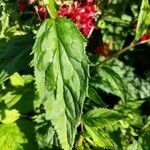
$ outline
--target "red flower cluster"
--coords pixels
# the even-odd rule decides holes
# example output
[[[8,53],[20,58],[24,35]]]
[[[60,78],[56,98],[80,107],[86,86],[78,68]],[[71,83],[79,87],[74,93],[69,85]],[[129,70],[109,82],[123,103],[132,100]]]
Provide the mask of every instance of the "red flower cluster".
[[[27,4],[28,6],[29,0],[23,0],[19,2],[18,8],[19,12],[24,12],[26,8]]]
[[[84,0],[80,2],[76,1],[71,3],[71,5],[65,5],[67,4],[62,5],[57,13],[58,16],[65,16],[70,19],[78,26],[80,30],[83,34],[84,35],[88,37],[90,36],[94,28],[96,28],[95,24],[94,22],[97,16],[97,12],[96,5],[94,5],[94,0]]]
[[[27,6],[28,5],[34,3],[35,6],[34,7],[38,16],[39,19],[42,20],[46,19],[48,17],[48,13],[45,7],[41,6],[40,6],[35,2],[33,1],[32,3],[31,0],[23,0],[19,2],[18,8],[19,12],[22,12],[22,14],[25,10]]]
[[[48,18],[48,13],[45,7],[40,6],[36,5],[35,7],[38,17],[40,20],[44,20],[44,19]]]

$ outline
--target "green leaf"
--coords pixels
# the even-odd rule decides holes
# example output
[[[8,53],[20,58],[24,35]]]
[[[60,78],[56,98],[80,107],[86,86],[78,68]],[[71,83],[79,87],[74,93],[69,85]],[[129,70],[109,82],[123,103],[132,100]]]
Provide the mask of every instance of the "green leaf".
[[[15,73],[10,77],[10,81],[12,85],[17,87],[20,86],[24,86],[24,82],[23,78],[18,74],[20,73]]]
[[[85,123],[89,126],[93,127],[97,127],[101,128],[111,126],[121,120],[126,118],[123,114],[119,113],[116,111],[107,109],[99,108],[100,109],[95,109],[88,112],[83,118],[84,123]]]
[[[40,115],[38,115],[35,120],[37,122],[36,129],[36,136],[38,144],[40,149],[59,149],[58,146],[59,148],[59,143],[57,135],[50,121],[46,121],[44,116],[46,115],[44,114]]]
[[[10,77],[10,76],[24,67],[28,65],[32,58],[31,54],[30,56],[31,50],[31,49],[33,42],[33,37],[29,35],[26,35],[22,36],[18,36],[11,40],[7,42],[5,47],[0,48],[0,62],[4,62],[0,64],[0,83],[1,83]]]
[[[36,42],[33,48],[34,56],[34,61],[35,75],[37,87],[39,94],[46,111],[46,117],[48,120],[50,119],[58,135],[62,148],[66,150],[71,149],[73,145],[76,132],[76,128],[78,125],[82,110],[85,97],[87,93],[88,71],[88,60],[86,55],[84,49],[85,40],[72,22],[64,18],[57,18],[56,20],[50,19],[46,20],[42,25],[38,32]]]
[[[85,140],[84,136],[80,135],[78,140],[76,142],[75,146],[75,150],[90,150],[90,146],[88,142]]]
[[[9,27],[9,15],[7,11],[6,12],[6,7],[4,3],[3,5],[3,9],[2,13],[1,11],[2,15],[0,18],[0,37],[3,37],[4,35],[5,30]]]
[[[100,1],[100,5],[101,17],[97,20],[98,24],[98,27],[100,27],[102,35],[102,40],[103,42],[108,44],[110,49],[114,51],[115,50],[119,50],[123,48],[125,40],[127,36],[130,31],[129,28],[133,20],[132,21],[132,16],[130,16],[130,14],[131,13],[127,12],[130,11],[131,1],[129,0],[98,0]],[[129,10],[127,11],[125,10]]]
[[[142,3],[139,15],[138,20],[136,31],[135,41],[138,41],[141,36],[146,33],[147,30],[150,25],[150,9],[149,0],[143,0]]]
[[[98,79],[92,83],[92,86],[94,86],[103,90],[107,92],[107,93],[111,93],[118,96],[122,99],[123,102],[125,102],[127,97],[127,88],[123,80],[117,72],[116,72],[111,68],[107,66],[103,66],[99,68],[99,72]]]
[[[20,116],[20,115],[18,111],[14,109],[10,110],[4,109],[5,110],[1,110],[0,113],[0,120],[1,122],[6,124],[15,122]]]
[[[113,142],[107,133],[102,130],[99,130],[99,129],[95,127],[91,127],[87,125],[84,125],[87,132],[89,136],[90,137],[86,137],[86,139],[89,143],[95,147],[109,148],[113,149],[111,148],[114,148],[114,146]],[[92,138],[92,142],[91,140],[90,138]]]
[[[106,105],[101,98],[97,93],[97,92],[94,88],[90,87],[89,86],[88,93],[88,97],[97,104],[103,107],[106,107]]]
[[[27,113],[33,112],[34,108],[35,107],[39,104],[40,106],[39,99],[38,95],[35,89],[35,84],[32,75],[24,75],[20,76],[19,74],[14,74],[16,75],[11,76],[11,83],[13,83],[13,86],[10,86],[10,84],[6,84],[5,89],[2,90],[0,94],[0,108],[4,109],[4,108],[8,109],[9,108],[13,109],[17,109],[19,112],[24,114]]]
[[[7,90],[7,93],[3,95],[0,95],[1,96],[0,99],[0,105],[3,109],[4,106],[8,108],[10,108],[14,105],[21,99],[22,95],[20,93],[16,93],[13,91],[8,92]]]
[[[18,124],[13,123],[11,124],[1,124],[0,127],[0,149],[3,150],[23,150],[23,148],[22,144],[26,143],[27,141],[24,136],[24,135],[20,130],[17,125]]]
[[[148,132],[144,132],[141,137],[140,136],[138,141],[139,147],[138,146],[139,150],[141,147],[141,150],[149,150],[150,148],[150,143],[149,145],[150,137],[150,131],[146,131]]]

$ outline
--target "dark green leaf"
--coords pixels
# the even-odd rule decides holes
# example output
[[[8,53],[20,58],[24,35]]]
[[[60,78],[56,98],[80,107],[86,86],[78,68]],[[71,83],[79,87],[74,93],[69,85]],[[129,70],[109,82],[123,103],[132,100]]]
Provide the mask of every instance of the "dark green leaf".
[[[123,102],[125,102],[127,97],[127,88],[123,80],[117,72],[116,72],[111,68],[107,66],[103,66],[99,68],[99,75],[96,75],[99,77],[93,82],[92,80],[91,85],[97,87],[95,88],[99,88],[107,92],[107,93],[111,93],[118,96],[122,99]]]
[[[4,81],[14,73],[18,71],[24,67],[28,65],[31,60],[32,56],[30,55],[31,51],[32,43],[33,45],[33,40],[32,36],[28,35],[24,36],[19,36],[7,42],[5,48],[3,46],[3,49],[0,48],[0,62],[4,62],[2,63],[0,63],[0,83],[2,83]]]
[[[91,87],[89,87],[88,92],[88,97],[97,104],[103,107],[106,107],[106,105],[101,98],[97,93],[95,89]]]
[[[117,112],[117,111],[106,109],[101,108],[99,109],[95,109],[88,112],[83,118],[83,119],[86,125],[87,124],[89,126],[93,127],[97,127],[101,128],[111,126],[121,120],[127,118],[122,114]]]
[[[58,138],[56,133],[50,121],[45,120],[45,114],[40,114],[42,115],[38,115],[35,121],[37,122],[35,128],[36,126],[36,137],[39,147],[39,148],[47,150],[55,149],[59,150],[60,149],[59,144]]]
[[[149,150],[150,148],[150,143],[149,145],[150,137],[150,131],[148,131],[144,133],[143,134],[139,139],[138,141],[139,147],[138,146],[139,150],[141,147],[141,150]]]
[[[85,40],[81,35],[74,24],[68,20],[64,18],[58,18],[55,20],[49,19],[44,22],[38,32],[36,42],[33,49],[34,55],[34,59],[35,75],[37,87],[39,94],[46,111],[46,118],[50,119],[58,135],[62,148],[66,150],[71,149],[73,145],[77,125],[78,125],[82,110],[84,100],[87,93],[88,69],[88,61],[84,49]]]
[[[18,122],[16,122],[18,127],[20,131],[24,136],[26,141],[26,143],[22,144],[23,148],[23,150],[31,150],[29,149],[34,150],[38,150],[38,147],[36,139],[35,126],[36,125],[35,122],[34,122],[29,118],[25,118],[27,119],[20,119],[16,121]]]

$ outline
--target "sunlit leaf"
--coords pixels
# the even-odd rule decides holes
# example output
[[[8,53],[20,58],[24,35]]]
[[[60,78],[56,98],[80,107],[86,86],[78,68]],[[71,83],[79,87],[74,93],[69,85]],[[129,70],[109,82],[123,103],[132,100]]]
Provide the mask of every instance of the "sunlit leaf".
[[[19,112],[18,111],[14,109],[10,110],[4,109],[5,110],[0,110],[0,122],[5,123],[6,124],[15,122],[20,116]]]
[[[23,150],[23,148],[22,144],[27,143],[27,140],[26,140],[24,135],[20,130],[17,125],[18,124],[13,123],[11,124],[1,124],[0,127],[0,149],[3,150],[15,150],[20,149],[18,150]]]
[[[149,0],[143,0],[142,2],[140,11],[137,24],[136,32],[135,41],[138,41],[141,36],[146,33],[147,30],[150,25],[150,7]]]
[[[45,108],[46,112],[46,118],[51,120],[52,124],[58,135],[62,148],[66,150],[71,149],[73,145],[77,126],[81,115],[84,100],[87,93],[88,68],[88,61],[84,49],[85,39],[81,35],[74,24],[68,20],[64,18],[58,18],[55,20],[49,19],[44,22],[40,28],[37,37],[36,42],[33,49],[34,55],[34,61],[35,75],[37,87],[41,100]]]

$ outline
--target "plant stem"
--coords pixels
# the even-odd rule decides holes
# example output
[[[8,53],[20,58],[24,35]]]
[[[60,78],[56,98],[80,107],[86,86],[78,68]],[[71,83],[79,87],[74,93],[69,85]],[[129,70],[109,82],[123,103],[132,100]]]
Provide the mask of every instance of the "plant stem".
[[[102,65],[106,62],[112,59],[113,58],[118,56],[132,48],[139,45],[144,44],[148,42],[150,42],[150,39],[142,41],[141,41],[134,43],[133,41],[131,44],[119,51],[118,51],[107,58],[103,61],[97,64],[91,65],[91,67],[98,67]]]
[[[80,135],[78,140],[77,140],[75,145],[76,149],[81,147],[83,145],[84,137],[81,135]]]
[[[45,4],[48,12],[51,18],[55,19],[56,17],[56,13],[55,4],[54,0],[50,0],[48,1],[44,0],[46,1]]]

